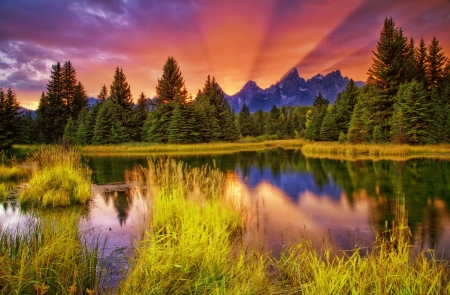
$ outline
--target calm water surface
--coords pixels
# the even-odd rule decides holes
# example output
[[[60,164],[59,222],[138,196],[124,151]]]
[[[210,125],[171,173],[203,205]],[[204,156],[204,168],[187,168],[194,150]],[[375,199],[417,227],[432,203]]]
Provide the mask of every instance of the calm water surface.
[[[187,162],[190,166],[214,165],[227,174],[227,190],[249,209],[251,221],[250,229],[260,245],[277,253],[282,244],[291,243],[305,237],[318,247],[324,243],[339,249],[352,249],[355,245],[363,246],[372,244],[377,232],[383,232],[391,224],[393,200],[399,196],[404,196],[414,243],[419,246],[435,248],[446,258],[450,259],[450,242],[450,161],[437,159],[391,160],[366,160],[352,161],[306,158],[300,151],[273,149],[273,150],[209,156],[169,156]],[[93,188],[94,200],[89,219],[82,226],[107,239],[105,255],[120,247],[130,247],[132,239],[138,237],[146,208],[142,189],[137,189],[136,170],[147,166],[147,158],[134,156],[122,157],[88,156],[88,162],[93,171]],[[24,221],[17,204],[14,200],[8,200],[0,209],[0,223],[4,227],[11,227]]]

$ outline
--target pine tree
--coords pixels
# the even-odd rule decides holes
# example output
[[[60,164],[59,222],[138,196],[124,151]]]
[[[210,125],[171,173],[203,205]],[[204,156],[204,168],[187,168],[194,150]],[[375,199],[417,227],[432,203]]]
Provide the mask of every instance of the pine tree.
[[[355,83],[351,78],[345,89],[340,93],[339,93],[332,110],[332,114],[339,134],[342,131],[345,135],[348,131],[350,124],[351,117],[357,100],[358,88]]]
[[[214,106],[210,103],[208,99],[203,96],[198,96],[195,101],[194,106],[196,117],[197,124],[195,129],[198,134],[198,142],[208,142],[217,141],[222,134],[219,127],[219,122],[216,116],[216,110]]]
[[[147,141],[154,142],[168,142],[169,132],[169,128],[173,112],[176,102],[183,104],[187,101],[187,91],[185,88],[185,83],[177,62],[173,57],[169,57],[163,68],[163,75],[158,81],[156,91],[157,96],[156,98],[155,107],[151,112],[151,114],[145,124],[145,137]]]
[[[20,133],[20,112],[19,114],[20,105],[17,100],[14,92],[9,88],[6,93],[0,88],[0,151],[7,150],[11,148],[19,139]]]
[[[438,40],[434,37],[429,47],[428,48],[428,52],[426,66],[426,73],[427,83],[428,89],[439,88],[442,83],[444,79],[445,73],[445,68],[446,58],[442,50],[442,46],[440,45]]]
[[[136,127],[133,120],[133,102],[130,87],[127,81],[122,69],[117,67],[114,76],[113,81],[110,87],[110,101],[118,108],[115,108],[117,112],[117,118],[120,122],[120,128],[113,129],[117,134],[116,138],[127,141],[131,139],[130,135]],[[123,134],[119,134],[119,132],[123,132]]]
[[[72,103],[71,112],[71,117],[75,120],[77,119],[80,113],[83,109],[87,108],[88,104],[88,98],[83,86],[79,81],[77,85],[76,85]]]
[[[88,133],[89,121],[89,116],[90,110],[86,108],[83,108],[78,117],[77,124],[77,128],[75,136],[75,143],[78,145],[86,145],[90,143],[90,141],[88,137],[89,131]],[[94,127],[91,128],[94,129]]]
[[[265,134],[266,127],[267,121],[265,114],[262,110],[263,109],[259,109],[255,114],[254,112],[254,119],[256,126],[256,136],[260,136]],[[293,129],[293,128],[292,124],[289,126]],[[294,131],[292,129],[292,134],[293,132]]]
[[[395,99],[395,112],[392,119],[393,130],[395,133],[391,132],[395,141],[395,136],[398,135],[400,129],[406,135],[406,142],[410,144],[422,144],[434,142],[434,137],[431,131],[433,125],[432,110],[428,97],[428,93],[423,89],[423,85],[414,80],[412,82],[403,84],[400,89]]]
[[[97,99],[101,102],[105,102],[107,100],[108,96],[108,91],[106,85],[103,85],[101,88],[101,89],[98,95],[97,94]]]
[[[242,137],[253,136],[254,136],[255,132],[255,124],[252,117],[251,116],[249,108],[246,106],[246,102],[242,107],[238,116],[239,127],[240,133]]]
[[[129,140],[128,134],[120,119],[120,114],[121,110],[120,106],[111,101],[107,101],[101,105],[97,114],[96,121],[94,131],[94,135],[92,141],[93,144],[105,144],[118,143],[125,142]]]
[[[134,124],[135,128],[132,130],[132,140],[137,141],[142,141],[143,139],[142,135],[143,133],[143,128],[149,112],[150,103],[148,99],[146,98],[144,93],[142,92],[139,97],[136,105],[133,111]]]
[[[325,141],[334,141],[338,140],[339,134],[339,132],[336,124],[332,114],[332,110],[328,111],[327,112],[322,122],[321,128],[320,131],[320,140]]]
[[[77,82],[76,72],[73,66],[70,61],[66,61],[62,68],[62,86],[61,97],[63,105],[66,107],[66,117],[72,116],[73,110],[75,102],[75,97],[77,89],[78,81]],[[77,111],[77,115],[79,112],[79,108]]]
[[[386,18],[381,32],[376,51],[373,52],[374,55],[372,64],[368,71],[369,79],[368,77],[367,84],[375,86],[379,93],[373,101],[373,108],[377,115],[375,119],[375,124],[381,127],[383,133],[387,133],[391,129],[388,123],[393,111],[393,97],[397,94],[399,87],[402,83],[409,82],[412,78],[410,66],[411,58],[411,48],[409,47],[401,29],[397,28],[392,18]]]
[[[64,137],[64,141],[67,143],[74,143],[76,138],[77,128],[77,126],[72,117],[70,117],[65,127]]]
[[[305,138],[313,141],[320,140],[320,133],[322,125],[323,120],[326,114],[329,103],[327,99],[323,97],[320,92],[313,102],[313,108],[308,117],[309,120],[305,136]]]
[[[373,112],[373,102],[375,96],[373,92],[377,90],[370,86],[369,86],[362,89],[358,96],[356,104],[351,118],[350,125],[347,136],[347,140],[351,143],[358,143],[369,142],[373,133],[373,120],[371,119]]]
[[[415,79],[419,82],[425,84],[423,85],[427,85],[426,70],[427,72],[426,65],[428,59],[427,48],[423,38],[422,38],[420,42],[419,46],[416,50],[416,51],[417,73]]]

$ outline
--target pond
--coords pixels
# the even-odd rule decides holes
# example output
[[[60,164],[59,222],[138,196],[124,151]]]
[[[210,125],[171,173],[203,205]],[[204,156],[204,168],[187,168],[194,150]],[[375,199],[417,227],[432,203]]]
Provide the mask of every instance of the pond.
[[[258,244],[277,255],[283,244],[295,242],[304,237],[317,246],[325,244],[344,250],[370,245],[377,235],[389,227],[394,217],[392,212],[393,200],[400,196],[404,197],[414,244],[421,247],[433,248],[446,259],[450,259],[450,251],[443,251],[450,246],[450,161],[437,159],[381,160],[336,160],[305,157],[299,150],[272,149],[263,151],[248,151],[221,155],[169,156],[193,166],[209,165],[217,167],[227,175],[227,189],[232,191],[248,209],[250,216],[250,230],[254,235]],[[146,206],[141,189],[134,189],[138,184],[135,171],[147,166],[147,156],[86,156],[87,161],[93,172],[93,189],[94,201],[90,210],[90,218],[83,225],[106,239],[104,255],[109,255],[118,249],[130,248],[133,239],[138,238]],[[7,200],[0,208],[0,224],[4,227],[11,227],[24,221],[16,200]]]

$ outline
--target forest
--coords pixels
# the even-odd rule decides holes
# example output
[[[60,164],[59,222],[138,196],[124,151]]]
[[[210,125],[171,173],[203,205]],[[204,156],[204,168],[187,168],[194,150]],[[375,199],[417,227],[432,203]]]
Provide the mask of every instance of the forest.
[[[368,73],[368,78],[365,86],[358,88],[352,79],[333,105],[319,93],[312,106],[273,106],[269,112],[258,111],[251,114],[245,103],[237,115],[230,106],[215,78],[208,76],[202,89],[198,90],[195,98],[189,95],[178,62],[169,56],[163,67],[163,72],[157,83],[155,98],[149,100],[143,92],[134,104],[130,87],[122,68],[117,67],[109,89],[104,85],[100,88],[96,104],[88,106],[88,97],[81,82],[77,80],[76,70],[70,61],[52,65],[49,81],[39,100],[39,105],[35,115],[30,111],[22,111],[14,91],[10,88],[6,91],[0,88],[0,150],[7,150],[17,143],[54,143],[62,141],[79,145],[100,145],[130,142],[167,143],[188,143],[231,142],[255,136],[258,140],[284,138],[303,138],[314,141],[334,141],[354,143],[394,143],[418,145],[450,142],[450,63],[437,39],[433,38],[428,46],[422,38],[417,47],[413,38],[406,38],[402,29],[396,26],[393,18],[386,18],[384,22]]]

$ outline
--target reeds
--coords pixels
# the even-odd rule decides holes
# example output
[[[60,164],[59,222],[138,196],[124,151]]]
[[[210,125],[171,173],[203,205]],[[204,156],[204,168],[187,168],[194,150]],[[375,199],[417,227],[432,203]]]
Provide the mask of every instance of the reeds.
[[[98,290],[97,261],[99,246],[98,242],[88,243],[84,235],[78,231],[78,223],[82,213],[79,209],[72,208],[70,209],[60,209],[56,211],[43,210],[32,214],[29,223],[25,229],[18,229],[10,231],[0,230],[0,281],[0,294],[86,294],[87,290]]]
[[[245,224],[244,215],[222,198],[223,176],[218,170],[207,167],[189,169],[184,164],[169,160],[157,162],[149,161],[149,169],[144,169],[144,176],[149,187],[154,189],[151,205],[151,215],[144,238],[138,245],[135,259],[131,261],[130,273],[120,286],[119,293],[124,294],[264,294],[269,292],[270,288],[265,270],[266,255],[256,255],[242,244],[242,236]]]
[[[403,145],[385,144],[341,144],[334,142],[318,142],[306,144],[306,142],[301,149],[304,154],[308,156],[315,155],[331,155],[335,156],[337,155],[350,158],[361,155],[367,155],[376,157],[387,156],[400,156],[423,155],[450,155],[450,145],[438,145],[416,146]]]
[[[422,251],[414,255],[410,243],[410,234],[408,226],[404,200],[400,199],[396,201],[394,212],[395,220],[391,229],[379,235],[375,245],[370,249],[357,249],[347,252],[336,252],[326,248],[316,250],[306,241],[290,247],[275,264],[279,273],[279,282],[286,294],[440,294],[446,294],[450,292],[449,281],[450,277],[448,262],[437,259],[432,251]]]
[[[39,168],[36,174],[30,181],[29,186],[20,193],[19,198],[22,206],[31,206],[52,207],[67,206],[73,204],[86,204],[91,199],[90,182],[91,170],[83,165],[81,161],[81,156],[76,149],[57,146],[43,146],[38,151],[28,158],[28,161],[37,163]]]
[[[280,147],[288,149],[289,148],[298,148],[302,146],[304,142],[303,140],[295,139],[289,140],[273,140],[257,142],[242,142],[226,143],[222,142],[214,143],[186,144],[157,144],[139,143],[97,146],[85,146],[81,147],[81,152],[84,154],[93,154],[97,155],[102,154],[166,154],[170,153],[185,154],[193,153],[197,154],[202,153],[202,154],[218,152],[224,153],[225,152],[253,150],[272,148]]]

